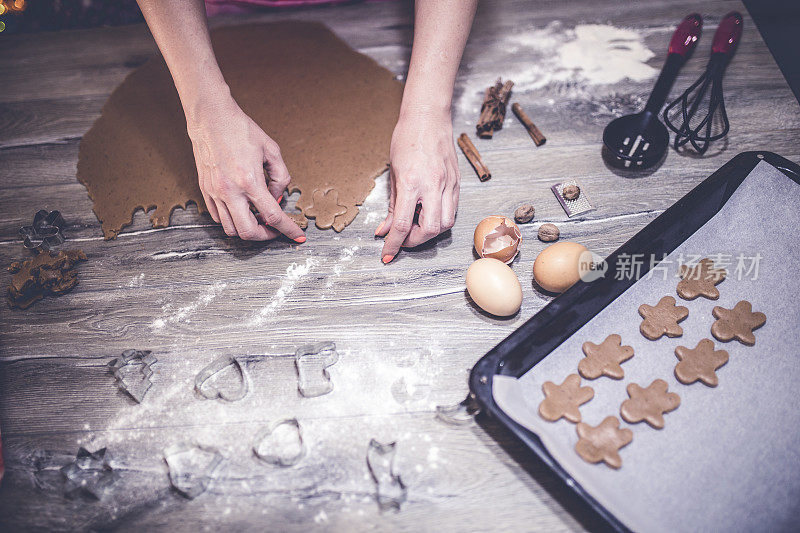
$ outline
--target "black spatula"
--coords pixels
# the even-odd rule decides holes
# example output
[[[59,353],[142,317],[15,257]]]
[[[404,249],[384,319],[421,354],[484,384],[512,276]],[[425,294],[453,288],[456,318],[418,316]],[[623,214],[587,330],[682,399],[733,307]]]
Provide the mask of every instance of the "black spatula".
[[[639,113],[620,117],[608,124],[603,133],[603,141],[609,152],[609,156],[622,166],[633,169],[651,166],[659,161],[669,145],[669,135],[667,129],[659,120],[658,115],[668,95],[672,85],[680,69],[695,46],[702,30],[702,17],[696,13],[688,16],[679,24],[670,41],[667,58],[651,94],[643,111]]]

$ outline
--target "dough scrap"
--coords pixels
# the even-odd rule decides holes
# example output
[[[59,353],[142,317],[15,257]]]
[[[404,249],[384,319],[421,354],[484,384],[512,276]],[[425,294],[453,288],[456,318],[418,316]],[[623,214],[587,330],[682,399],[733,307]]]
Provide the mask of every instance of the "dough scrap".
[[[374,179],[387,169],[391,135],[398,116],[403,87],[391,73],[366,56],[356,52],[320,23],[288,21],[277,23],[219,27],[211,32],[215,53],[231,93],[244,112],[278,143],[292,178],[287,191],[301,193],[293,219],[302,225],[312,205],[314,190],[335,190],[338,195],[335,211],[312,211],[339,232],[354,219],[360,206],[374,186]],[[108,98],[101,115],[80,142],[77,178],[87,189],[106,239],[111,239],[132,222],[134,212],[140,208],[149,211],[153,227],[167,227],[174,209],[194,202],[201,213],[208,212],[199,188],[193,153],[177,91],[160,55],[133,71]]]
[[[34,258],[21,262],[14,262],[7,268],[13,275],[7,291],[7,298],[9,306],[25,309],[46,295],[58,296],[72,290],[78,283],[77,273],[73,268],[78,262],[86,261],[87,257],[82,250],[67,250],[58,252],[40,251]]]

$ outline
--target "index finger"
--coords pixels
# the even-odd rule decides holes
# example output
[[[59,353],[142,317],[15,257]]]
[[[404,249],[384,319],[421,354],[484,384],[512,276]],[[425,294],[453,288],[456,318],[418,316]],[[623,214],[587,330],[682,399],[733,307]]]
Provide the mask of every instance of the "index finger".
[[[305,242],[306,238],[302,229],[285,213],[281,209],[277,201],[270,193],[267,189],[266,184],[262,184],[258,191],[248,193],[248,196],[256,208],[259,212],[261,220],[268,226],[278,231],[296,242],[301,243]]]
[[[405,191],[398,191],[393,212],[393,216],[392,225],[385,239],[382,254],[382,262],[385,264],[391,262],[400,250],[400,248],[411,230],[418,198]]]

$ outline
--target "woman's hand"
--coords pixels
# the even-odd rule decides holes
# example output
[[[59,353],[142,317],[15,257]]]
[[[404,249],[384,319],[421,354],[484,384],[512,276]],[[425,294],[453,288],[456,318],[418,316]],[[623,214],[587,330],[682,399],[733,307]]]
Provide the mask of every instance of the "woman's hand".
[[[385,238],[382,254],[382,263],[388,263],[395,257],[401,247],[412,247],[417,246],[435,237],[453,226],[459,198],[460,178],[453,139],[450,111],[417,110],[412,112],[402,111],[393,134],[390,151],[390,169],[391,191],[387,218],[377,227],[375,234]],[[414,222],[417,204],[421,204],[418,221]]]
[[[304,232],[280,209],[279,202],[290,180],[288,169],[282,159],[278,145],[262,131],[260,127],[241,110],[232,97],[226,95],[187,114],[187,125],[197,167],[200,188],[212,218],[222,225],[226,234],[248,240],[264,241],[276,238],[281,233],[299,243],[305,242]],[[250,208],[251,204],[258,210],[258,219]],[[265,178],[264,169],[269,173],[269,183]]]

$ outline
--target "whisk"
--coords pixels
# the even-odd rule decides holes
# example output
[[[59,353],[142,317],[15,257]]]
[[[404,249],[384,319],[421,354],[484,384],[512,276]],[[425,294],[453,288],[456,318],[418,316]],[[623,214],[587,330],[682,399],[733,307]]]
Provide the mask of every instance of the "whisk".
[[[743,21],[741,14],[734,11],[727,14],[721,22],[714,36],[711,57],[703,74],[678,98],[666,107],[663,114],[664,123],[675,133],[674,145],[676,149],[689,143],[701,155],[706,152],[711,142],[721,139],[728,133],[730,126],[724,102],[722,78],[726,67],[737,45],[742,33]],[[708,106],[708,112],[699,122],[695,119],[699,108],[705,101]],[[720,125],[715,126],[717,116],[719,117]],[[680,112],[675,111],[680,105]]]

